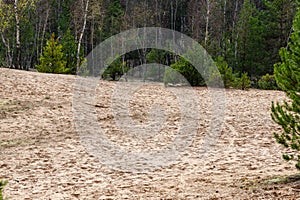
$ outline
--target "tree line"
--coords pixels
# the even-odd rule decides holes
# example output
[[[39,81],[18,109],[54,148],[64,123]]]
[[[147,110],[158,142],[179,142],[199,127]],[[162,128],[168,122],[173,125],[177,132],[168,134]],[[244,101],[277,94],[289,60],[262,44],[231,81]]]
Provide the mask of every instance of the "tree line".
[[[258,85],[258,79],[266,74],[273,74],[274,64],[280,60],[279,49],[287,46],[292,29],[292,24],[297,5],[297,0],[194,0],[79,0],[0,0],[0,29],[1,41],[0,46],[1,66],[6,67],[26,70],[33,67],[41,68],[43,62],[47,63],[43,58],[43,54],[51,40],[55,40],[56,45],[61,45],[61,51],[64,66],[63,70],[52,72],[75,73],[79,65],[84,61],[84,57],[97,45],[111,36],[128,29],[143,27],[161,27],[175,30],[184,33],[199,42],[210,54],[216,61],[221,57],[228,65],[233,72],[240,76],[244,73],[248,74],[254,83]],[[161,62],[169,65],[174,64],[180,59],[174,55],[158,51],[154,53],[151,49],[142,49],[124,56],[123,60],[127,69],[148,62],[146,54],[154,54],[158,58],[162,57]],[[121,75],[125,70],[116,69]],[[111,76],[115,78],[115,74]]]

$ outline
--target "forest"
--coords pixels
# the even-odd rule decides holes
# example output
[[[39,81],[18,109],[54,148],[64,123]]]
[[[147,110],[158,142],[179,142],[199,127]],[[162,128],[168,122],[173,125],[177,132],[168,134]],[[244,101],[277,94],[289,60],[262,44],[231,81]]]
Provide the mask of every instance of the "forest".
[[[89,53],[100,43],[111,36],[126,30],[143,27],[162,27],[178,31],[189,36],[201,44],[223,69],[228,70],[235,76],[247,75],[251,79],[252,87],[258,87],[258,82],[262,77],[268,83],[259,85],[264,89],[273,89],[275,82],[273,76],[274,64],[280,61],[279,52],[280,48],[287,46],[292,29],[292,24],[297,5],[296,0],[199,0],[144,0],[140,1],[132,0],[8,0],[2,0],[0,7],[0,28],[1,40],[0,45],[1,67],[27,70],[31,68],[36,68],[42,72],[75,74],[78,67]],[[123,55],[123,61],[126,65],[125,70],[145,63],[157,61],[175,68],[179,68],[185,77],[192,77],[193,75],[189,67],[176,55],[151,49],[142,49]],[[117,79],[116,74],[122,75],[124,72],[116,60],[107,73],[110,79]],[[55,61],[48,60],[54,58],[47,58],[47,52],[52,50],[56,52]],[[194,85],[203,85],[203,81],[192,81],[188,79]],[[50,62],[58,62],[52,66],[48,67]]]

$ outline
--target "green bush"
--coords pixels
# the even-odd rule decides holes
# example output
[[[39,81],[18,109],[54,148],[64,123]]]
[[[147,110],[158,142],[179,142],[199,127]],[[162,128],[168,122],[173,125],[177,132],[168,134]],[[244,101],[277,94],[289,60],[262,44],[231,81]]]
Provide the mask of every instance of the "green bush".
[[[258,85],[260,89],[269,90],[274,90],[278,89],[274,75],[271,75],[267,74],[262,77],[261,78],[258,82]]]
[[[191,86],[202,86],[206,85],[204,80],[196,68],[194,68],[192,64],[191,64],[185,59],[181,57],[177,62],[171,65],[171,68],[175,70],[183,76],[182,78],[180,75],[180,79],[177,77],[172,78],[171,75],[173,75],[173,73],[169,72],[169,74],[165,73],[165,76],[168,75],[166,76],[168,77],[164,77],[164,82],[168,82],[169,80],[167,79],[172,79],[172,81],[176,80],[182,80],[183,77],[188,81]],[[171,80],[170,81],[171,83]]]
[[[111,58],[109,58],[107,62],[107,63],[111,63],[105,70],[103,74],[102,73],[102,78],[106,80],[113,80],[113,81],[117,80],[129,70],[129,69],[126,65],[126,63],[122,63],[122,61],[121,57],[117,57],[113,62],[109,62],[113,59]]]
[[[209,83],[218,83],[219,81],[220,75],[221,75],[223,83],[225,88],[228,88],[234,86],[234,81],[236,76],[237,75],[232,72],[232,68],[228,66],[227,62],[225,61],[223,57],[218,57],[217,61],[215,63],[219,71],[220,72],[212,72],[209,78]]]
[[[166,86],[168,86],[168,84],[174,84],[172,85],[178,84],[182,84],[180,83],[184,82],[184,77],[179,74],[181,73],[179,73],[175,70],[170,67],[169,67],[165,69],[164,79],[163,79],[165,87]]]
[[[2,191],[3,193],[3,189],[7,183],[7,181],[0,181],[0,200],[1,200],[5,199],[3,197]]]
[[[144,79],[151,80],[157,82],[162,82],[164,78],[165,71],[165,67],[163,66],[158,66],[152,65],[154,66],[148,65],[146,71]]]
[[[83,60],[81,63],[81,64],[78,69],[77,72],[78,75],[81,76],[85,77],[90,75],[90,71],[88,69],[87,65],[87,61],[88,60],[84,59]]]
[[[165,63],[165,59],[166,61],[165,57],[167,53],[162,50],[154,49],[152,49],[148,54],[147,52],[146,58],[148,63],[161,63],[161,64]]]
[[[249,74],[245,72],[245,73],[242,74],[240,78],[236,78],[234,82],[234,87],[238,89],[245,90],[249,89],[251,86],[251,81],[248,75]]]

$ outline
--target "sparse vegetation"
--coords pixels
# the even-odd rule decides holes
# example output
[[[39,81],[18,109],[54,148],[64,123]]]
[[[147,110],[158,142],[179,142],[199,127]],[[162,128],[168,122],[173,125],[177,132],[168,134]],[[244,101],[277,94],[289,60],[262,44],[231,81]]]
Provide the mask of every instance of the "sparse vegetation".
[[[3,194],[3,190],[6,185],[7,185],[7,181],[5,181],[1,180],[0,183],[0,200],[4,200]]]

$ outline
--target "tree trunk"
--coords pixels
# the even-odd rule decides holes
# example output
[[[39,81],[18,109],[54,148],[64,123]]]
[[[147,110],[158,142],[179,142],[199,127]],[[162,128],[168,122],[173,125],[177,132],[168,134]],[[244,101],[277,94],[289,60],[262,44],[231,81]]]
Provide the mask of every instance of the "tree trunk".
[[[42,30],[41,45],[41,50],[40,54],[44,53],[43,52],[43,48],[45,35],[46,29],[48,22],[49,15],[50,9],[50,7],[48,3],[47,4],[46,17],[44,23],[43,30]]]
[[[206,3],[207,3],[206,7],[207,5],[206,16],[206,22],[205,37],[205,41],[204,45],[205,43],[205,48],[207,48],[208,39],[209,35],[209,27],[210,11],[210,0],[207,0]]]
[[[85,9],[84,8],[83,24],[81,32],[78,40],[77,55],[76,54],[77,60],[77,70],[79,69],[80,65],[80,55],[81,45],[83,37],[84,34],[87,21],[87,15],[89,3],[89,0],[86,0]],[[84,1],[82,0],[82,5],[84,5]]]
[[[239,1],[237,0],[235,2],[235,3],[234,18],[233,16],[232,29],[234,33],[236,25],[236,24],[238,12]]]
[[[21,69],[21,50],[20,33],[20,22],[18,10],[18,0],[14,0],[14,10],[16,25],[16,51],[14,59],[14,67],[17,69]]]
[[[1,35],[2,41],[4,45],[7,49],[7,64],[8,66],[6,67],[11,68],[13,64],[13,62],[12,58],[11,53],[9,42],[9,39],[7,42],[6,40],[2,32],[1,31]]]
[[[225,36],[226,34],[226,30],[227,32],[226,28],[227,28],[226,22],[227,23],[226,19],[227,15],[226,17],[227,4],[227,0],[224,0],[223,18],[223,31],[222,35],[223,41],[222,40],[223,44],[222,43],[223,47],[223,55],[222,55],[226,60],[227,45],[227,41],[226,43],[227,37]]]
[[[238,12],[239,1],[237,0],[235,2],[235,8],[233,22],[232,26],[232,30],[233,30],[232,34],[233,36],[235,32],[236,33],[236,37],[232,40],[235,40],[234,52],[235,66],[238,66],[238,57],[237,59],[238,51],[238,45],[239,33],[236,29],[236,24]],[[234,70],[234,65],[233,67],[233,72]]]

